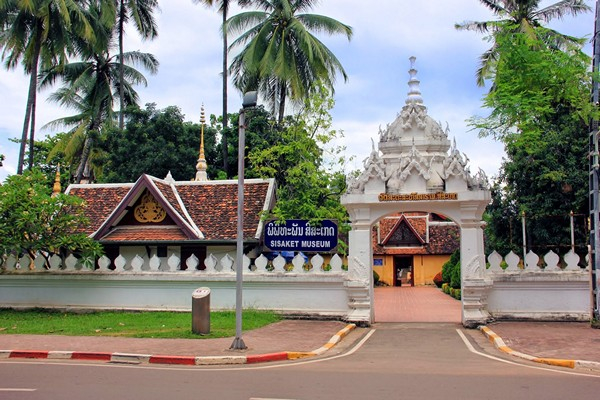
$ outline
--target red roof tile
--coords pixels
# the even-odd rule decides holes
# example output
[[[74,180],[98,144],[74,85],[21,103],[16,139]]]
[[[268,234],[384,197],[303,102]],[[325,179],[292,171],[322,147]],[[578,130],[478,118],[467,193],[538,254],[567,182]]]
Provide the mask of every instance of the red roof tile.
[[[118,186],[112,185],[105,185],[101,187],[94,187],[97,185],[72,185],[67,189],[67,193],[82,198],[86,203],[86,208],[85,213],[91,223],[83,229],[85,233],[90,234],[96,231],[109,216],[129,191],[133,185],[131,183]]]

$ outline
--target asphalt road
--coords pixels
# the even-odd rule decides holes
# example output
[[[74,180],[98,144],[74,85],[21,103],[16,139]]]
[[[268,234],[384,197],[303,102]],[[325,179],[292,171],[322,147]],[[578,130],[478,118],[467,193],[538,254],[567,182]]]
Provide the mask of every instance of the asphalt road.
[[[350,335],[342,344],[324,357],[293,362],[246,365],[232,368],[218,367],[161,367],[92,363],[54,362],[35,360],[3,360],[0,364],[0,400],[14,399],[80,399],[84,400],[109,399],[244,399],[303,399],[512,399],[598,399],[600,395],[600,374],[586,374],[555,367],[545,367],[535,364],[519,363],[504,356],[487,343],[479,332],[465,330],[456,324],[376,324],[372,330],[362,337]]]

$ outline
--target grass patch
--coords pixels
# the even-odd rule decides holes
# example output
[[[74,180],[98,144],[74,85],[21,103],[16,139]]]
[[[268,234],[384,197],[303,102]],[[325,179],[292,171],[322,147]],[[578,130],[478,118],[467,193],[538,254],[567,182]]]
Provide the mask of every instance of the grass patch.
[[[7,310],[0,310],[0,334],[37,334],[44,335],[49,334],[71,336],[103,336],[145,338],[212,338],[231,337],[235,336],[235,311],[210,312],[210,335],[196,335],[191,332],[192,317],[190,312],[101,312],[79,313],[64,312],[49,310],[29,310],[25,311]],[[262,327],[281,320],[280,316],[270,311],[244,310],[242,315],[243,329],[245,331]]]

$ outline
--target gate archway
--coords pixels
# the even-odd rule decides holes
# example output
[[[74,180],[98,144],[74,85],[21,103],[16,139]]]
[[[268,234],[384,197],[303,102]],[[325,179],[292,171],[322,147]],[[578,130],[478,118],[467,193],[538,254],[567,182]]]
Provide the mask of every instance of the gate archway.
[[[462,323],[466,326],[476,326],[489,320],[486,304],[487,293],[491,283],[484,278],[485,261],[482,224],[481,217],[490,199],[487,178],[481,169],[474,177],[470,172],[467,159],[448,138],[448,129],[444,129],[428,115],[421,94],[414,64],[415,58],[411,57],[411,64],[408,96],[405,104],[395,121],[384,129],[380,129],[380,139],[377,150],[373,142],[371,154],[364,162],[364,169],[358,177],[349,182],[347,193],[341,199],[349,213],[352,229],[349,234],[348,279],[346,283],[349,296],[350,312],[347,319],[354,322],[370,324],[374,322],[371,226],[378,220],[389,214],[412,211],[443,214],[458,224],[461,237],[460,251],[461,257]]]

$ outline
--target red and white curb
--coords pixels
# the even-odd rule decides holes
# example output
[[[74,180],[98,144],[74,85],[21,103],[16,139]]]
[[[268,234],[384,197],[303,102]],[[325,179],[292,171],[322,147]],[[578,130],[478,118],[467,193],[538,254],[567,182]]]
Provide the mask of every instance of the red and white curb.
[[[18,358],[33,359],[72,360],[98,361],[122,363],[142,364],[140,363],[157,364],[184,365],[219,365],[250,364],[263,362],[291,360],[319,355],[330,349],[340,342],[342,338],[352,331],[357,325],[349,324],[335,335],[322,347],[311,352],[281,352],[257,355],[233,356],[176,356],[118,353],[102,352],[56,351],[14,350],[0,350],[0,359]]]
[[[514,350],[507,346],[501,337],[494,333],[492,330],[485,326],[480,326],[479,329],[497,349],[510,355],[521,358],[526,360],[544,364],[569,368],[574,369],[583,369],[587,370],[600,371],[600,362],[564,359],[546,358],[533,356],[520,352]]]

